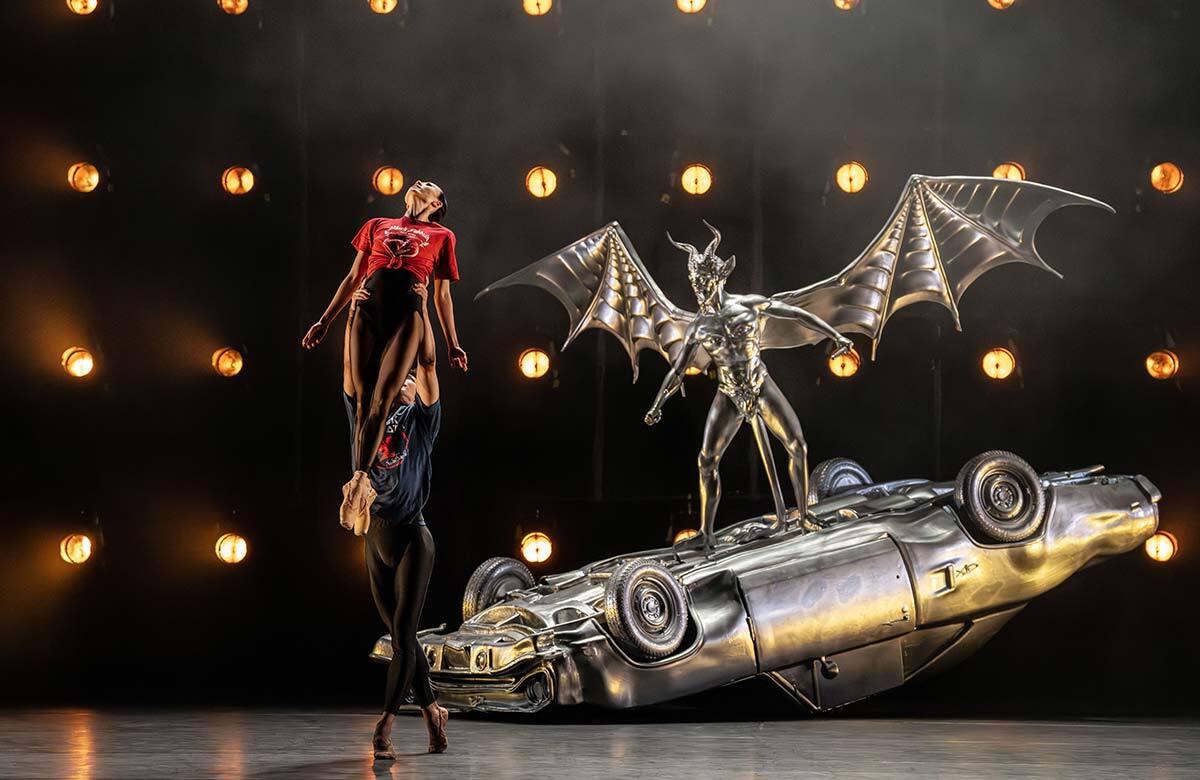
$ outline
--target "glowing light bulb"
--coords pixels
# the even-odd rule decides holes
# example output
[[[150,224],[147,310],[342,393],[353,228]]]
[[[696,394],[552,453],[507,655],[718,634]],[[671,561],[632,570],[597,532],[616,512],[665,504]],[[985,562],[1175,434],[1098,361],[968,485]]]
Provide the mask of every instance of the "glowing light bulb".
[[[522,540],[521,545],[522,556],[530,563],[540,563],[549,559],[552,553],[553,547],[549,536],[541,532],[534,532],[526,535]]]
[[[866,186],[869,177],[868,172],[864,165],[856,161],[851,161],[840,166],[836,172],[835,179],[840,189],[851,194],[859,192]]]

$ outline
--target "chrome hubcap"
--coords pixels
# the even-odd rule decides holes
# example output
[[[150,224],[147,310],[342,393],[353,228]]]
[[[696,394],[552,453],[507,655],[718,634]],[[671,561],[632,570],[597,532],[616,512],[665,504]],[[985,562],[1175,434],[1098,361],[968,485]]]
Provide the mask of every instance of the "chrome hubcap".
[[[1014,519],[1023,511],[1026,505],[1025,492],[1021,483],[1015,475],[1007,472],[999,472],[989,476],[984,480],[982,493],[983,493],[985,508],[989,515],[998,520],[1007,521]]]

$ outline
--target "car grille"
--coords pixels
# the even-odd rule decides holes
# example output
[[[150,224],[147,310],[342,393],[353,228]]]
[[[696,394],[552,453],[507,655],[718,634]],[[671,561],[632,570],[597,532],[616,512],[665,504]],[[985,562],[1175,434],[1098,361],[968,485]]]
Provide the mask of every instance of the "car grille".
[[[457,670],[466,671],[470,670],[470,652],[468,648],[456,648],[445,644],[443,649],[441,669],[446,670]]]

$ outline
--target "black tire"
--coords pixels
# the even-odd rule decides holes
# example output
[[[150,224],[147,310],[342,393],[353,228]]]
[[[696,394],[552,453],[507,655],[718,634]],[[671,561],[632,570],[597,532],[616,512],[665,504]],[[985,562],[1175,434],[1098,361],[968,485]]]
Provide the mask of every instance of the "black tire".
[[[982,453],[966,463],[959,472],[956,482],[955,499],[961,509],[964,523],[985,540],[997,542],[1015,542],[1025,540],[1036,534],[1043,524],[1046,508],[1045,492],[1038,474],[1025,460],[1008,451],[996,450]]]
[[[614,571],[606,584],[604,598],[604,612],[609,631],[622,649],[633,657],[648,660],[665,657],[678,649],[686,634],[689,618],[686,596],[681,585],[663,564],[647,559],[633,559],[622,564]]]
[[[510,591],[531,588],[536,584],[533,574],[521,561],[507,557],[493,557],[480,564],[469,579],[464,592],[462,609],[463,621],[468,620],[475,615],[498,602]]]
[[[867,471],[857,462],[848,458],[833,458],[821,462],[810,471],[808,501],[810,505],[850,489],[872,484],[873,480]]]

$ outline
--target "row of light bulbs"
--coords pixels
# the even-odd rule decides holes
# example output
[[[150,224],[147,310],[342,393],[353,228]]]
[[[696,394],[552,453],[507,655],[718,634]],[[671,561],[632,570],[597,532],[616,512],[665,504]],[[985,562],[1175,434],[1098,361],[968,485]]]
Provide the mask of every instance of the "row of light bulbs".
[[[984,353],[980,362],[982,371],[988,378],[999,381],[1007,379],[1016,369],[1017,361],[1013,352],[1006,348],[997,346]],[[1150,353],[1145,360],[1145,368],[1150,377],[1157,380],[1167,380],[1177,376],[1181,365],[1178,356],[1170,350],[1162,349]],[[517,364],[521,374],[528,379],[539,379],[547,375],[550,369],[551,361],[549,354],[541,348],[529,348],[520,353]],[[839,378],[848,378],[856,374],[861,365],[861,356],[854,348],[827,361],[830,374]],[[697,375],[701,371],[693,366],[684,371],[688,375]]]
[[[554,0],[521,0],[523,10],[530,16],[541,16],[547,14],[553,8]],[[241,15],[249,9],[249,0],[216,0],[216,4],[221,10],[230,15]],[[80,15],[92,14],[99,6],[99,0],[66,0],[67,7],[73,12]],[[706,7],[708,0],[675,0],[676,8],[683,13],[692,14],[700,12]],[[389,14],[397,8],[399,0],[367,0],[369,6],[376,14]],[[835,8],[845,11],[852,10],[859,6],[861,0],[831,0]],[[1012,6],[1016,0],[985,0],[992,8],[1003,10]]]
[[[1168,161],[1157,164],[1150,171],[1149,178],[1152,188],[1164,194],[1174,194],[1182,188],[1184,181],[1183,171],[1177,164]],[[706,194],[713,186],[714,179],[711,167],[699,162],[687,165],[680,176],[680,185],[686,193],[697,196]],[[525,176],[525,187],[532,196],[539,199],[549,198],[558,188],[558,174],[548,166],[538,165],[530,169]],[[842,191],[852,194],[862,191],[868,183],[869,173],[865,165],[857,161],[842,163],[835,171],[834,180]],[[224,170],[221,176],[221,185],[226,193],[236,196],[247,195],[256,186],[253,171],[244,166],[234,165]],[[67,177],[69,186],[78,192],[87,193],[97,190],[101,179],[99,169],[90,162],[77,162],[69,167]],[[372,186],[380,195],[393,196],[403,191],[404,175],[398,167],[388,165],[377,168],[372,175]],[[992,177],[1013,180],[1025,180],[1026,169],[1018,162],[1008,161],[994,167]]]
[[[81,346],[70,346],[62,353],[61,364],[64,370],[72,377],[81,379],[90,375],[96,367],[96,358],[88,348]],[[221,347],[213,352],[210,360],[213,370],[219,375],[227,378],[237,376],[244,368],[244,357],[240,351],[232,347]]]
[[[69,564],[82,565],[91,559],[94,551],[94,542],[88,533],[72,533],[62,538],[59,545],[59,553],[62,560]],[[237,533],[221,533],[214,546],[214,551],[217,558],[224,563],[231,565],[239,564],[246,559],[249,551],[249,544],[245,537]],[[554,546],[549,536],[542,532],[533,532],[524,536],[519,546],[522,555],[529,563],[543,563],[551,557]]]
[[[73,565],[81,565],[91,559],[94,551],[94,544],[90,535],[85,533],[72,533],[62,538],[59,545],[59,554],[63,561]],[[246,558],[249,548],[247,540],[237,533],[223,533],[218,538],[214,546],[215,555],[222,562],[232,565],[240,563]]]

